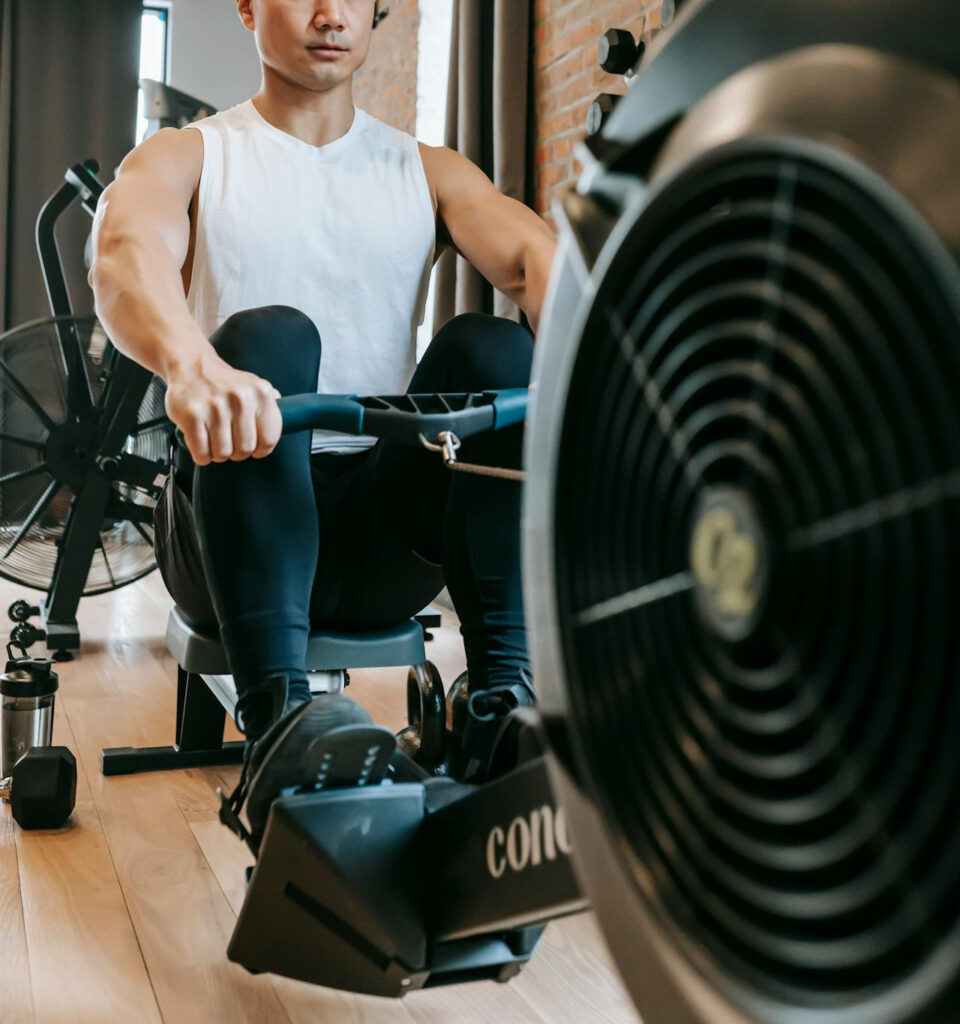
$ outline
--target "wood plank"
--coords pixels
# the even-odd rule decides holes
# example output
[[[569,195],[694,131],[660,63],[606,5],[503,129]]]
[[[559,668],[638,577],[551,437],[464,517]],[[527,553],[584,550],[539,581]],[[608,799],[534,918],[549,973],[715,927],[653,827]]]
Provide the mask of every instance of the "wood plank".
[[[78,758],[77,805],[69,824],[61,830],[17,831],[16,839],[20,864],[24,926],[28,945],[34,1008],[39,1021],[76,1020],[78,1007],[83,1007],[85,1018],[105,1022],[157,1022],[161,1019],[89,785],[86,764]],[[64,706],[58,695],[53,742],[68,746],[76,753],[77,747]]]
[[[516,991],[547,1020],[574,1020],[581,1024],[638,1024],[639,1018],[606,952],[591,914],[583,914],[549,924],[531,963],[512,983]]]
[[[267,979],[254,977],[226,959],[225,950],[233,925],[233,914],[179,807],[167,774],[148,774],[127,777],[97,778],[90,787],[104,820],[104,828],[163,1019],[178,1024],[197,1024],[289,1021]],[[111,744],[118,728],[135,739],[139,736],[135,718],[126,705],[113,700],[109,713],[102,699],[77,701],[70,711],[78,749],[84,760],[98,763],[100,748]],[[99,674],[92,665],[87,671]]]
[[[20,868],[16,842],[16,832],[18,828],[13,819],[9,805],[3,804],[0,808],[0,947],[3,951],[4,966],[0,976],[0,1009],[5,1024],[33,1024],[34,1015],[30,975],[30,965],[24,923],[20,881]]]

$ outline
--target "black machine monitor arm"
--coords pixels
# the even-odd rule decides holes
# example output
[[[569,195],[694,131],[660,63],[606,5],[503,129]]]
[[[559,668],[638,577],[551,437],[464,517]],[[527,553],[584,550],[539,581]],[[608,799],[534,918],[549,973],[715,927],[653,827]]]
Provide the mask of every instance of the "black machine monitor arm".
[[[37,218],[35,236],[43,276],[53,316],[69,316],[73,314],[56,236],[56,224],[63,213],[79,198],[82,206],[90,216],[94,216],[99,199],[105,188],[96,176],[100,166],[96,160],[89,159],[68,169],[65,175],[65,182],[44,204]]]
[[[86,212],[93,216],[104,187],[96,176],[100,166],[96,160],[88,159],[69,168],[65,175],[65,182],[43,206],[37,218],[35,238],[45,285],[53,316],[66,318],[56,325],[69,388],[68,404],[72,415],[79,419],[88,418],[92,407],[91,393],[83,353],[71,319],[73,310],[56,235],[56,224],[63,213],[78,199]]]

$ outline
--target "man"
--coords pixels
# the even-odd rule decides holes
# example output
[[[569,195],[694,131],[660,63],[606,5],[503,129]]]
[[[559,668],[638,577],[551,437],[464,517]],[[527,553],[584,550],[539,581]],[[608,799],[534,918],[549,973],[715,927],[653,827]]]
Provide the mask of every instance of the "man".
[[[472,739],[464,733],[463,775],[481,778],[499,711],[532,700],[519,577],[519,488],[515,483],[446,472],[437,456],[406,446],[323,431],[282,437],[277,397],[304,392],[397,393],[474,391],[528,384],[533,339],[514,322],[487,316],[460,316],[444,327],[415,366],[416,327],[422,322],[431,266],[447,246],[455,249],[522,308],[536,331],[555,249],[554,233],[530,209],[498,192],[482,171],[454,151],[426,146],[354,107],[351,80],[366,59],[377,12],[374,0],[237,0],[238,15],[256,40],[264,77],[253,99],[182,130],[163,129],[128,155],[97,209],[90,280],[99,316],[119,350],[166,380],[166,411],[186,439],[155,514],[158,564],[176,604],[196,623],[219,627],[238,692],[238,720],[251,748],[268,730],[310,701],[305,662],[309,628],[375,628],[404,621],[447,585],[461,621],[474,708]],[[520,464],[520,427],[465,441],[461,457],[503,466]]]

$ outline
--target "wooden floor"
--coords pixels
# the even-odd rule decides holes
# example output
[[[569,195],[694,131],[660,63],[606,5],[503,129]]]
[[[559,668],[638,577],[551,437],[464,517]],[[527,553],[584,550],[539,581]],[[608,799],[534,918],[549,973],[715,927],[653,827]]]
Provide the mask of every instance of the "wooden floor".
[[[214,1024],[398,1021],[432,1024],[479,1022],[633,1022],[637,1021],[590,914],[549,925],[533,962],[507,986],[487,982],[411,994],[400,1002],[349,995],[267,975],[253,976],[226,960],[225,951],[242,898],[246,849],[216,819],[215,788],[235,781],[236,769],[207,769],[111,778],[100,776],[98,751],[105,746],[166,744],[172,741],[176,666],[164,649],[163,636],[170,603],[157,572],[137,583],[108,595],[84,599],[78,614],[84,644],[79,659],[61,666],[54,741],[69,746],[77,756],[79,772],[77,807],[69,827],[59,831],[21,832],[5,806],[0,809],[0,1022]],[[351,695],[369,708],[377,722],[398,729],[403,723],[406,678],[401,670],[352,672]],[[427,650],[448,684],[465,663],[455,619],[444,610],[444,626]],[[0,579],[0,615],[14,598],[38,594]]]

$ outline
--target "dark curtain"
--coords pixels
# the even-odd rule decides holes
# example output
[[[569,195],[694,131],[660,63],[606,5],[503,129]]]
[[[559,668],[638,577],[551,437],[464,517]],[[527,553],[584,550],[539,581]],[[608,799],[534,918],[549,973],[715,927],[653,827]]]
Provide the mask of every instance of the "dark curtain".
[[[533,120],[530,83],[533,0],[454,0],[445,144],[475,162],[491,179],[500,192],[529,205],[532,195],[531,181]],[[497,291],[465,260],[448,250],[438,263],[434,333],[455,315],[466,312],[490,313],[520,322],[524,319],[518,307]]]
[[[6,330],[26,321],[50,315],[34,241],[35,222],[41,205],[61,185],[66,168],[92,156],[101,163],[100,179],[107,183],[135,140],[142,0],[0,0],[0,329]],[[79,315],[92,312],[93,300],[86,282],[83,249],[92,221],[77,205],[61,218],[58,235],[74,309]]]

